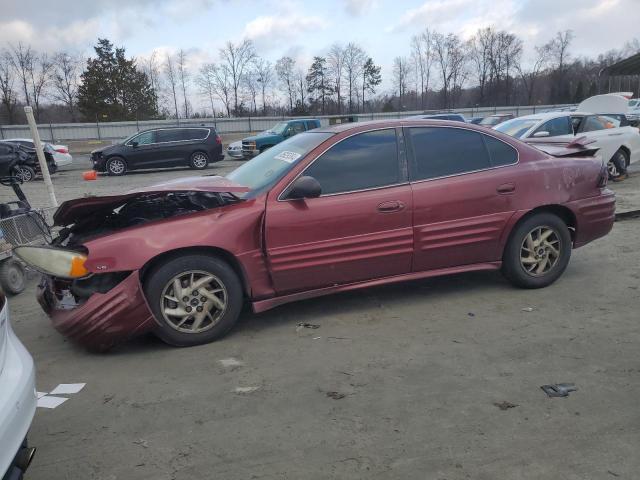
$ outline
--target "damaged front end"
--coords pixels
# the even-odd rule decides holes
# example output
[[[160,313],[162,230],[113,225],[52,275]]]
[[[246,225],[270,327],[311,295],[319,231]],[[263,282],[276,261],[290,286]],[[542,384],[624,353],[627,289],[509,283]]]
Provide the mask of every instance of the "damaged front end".
[[[85,244],[102,240],[115,232],[177,217],[219,208],[242,201],[232,192],[247,189],[230,185],[223,179],[223,185],[209,184],[205,190],[200,183],[190,187],[188,182],[181,180],[182,186],[174,182],[121,195],[76,199],[63,203],[54,216],[55,225],[62,227],[49,247],[17,247],[14,253],[43,274],[37,293],[39,303],[52,320],[53,325],[60,333],[93,350],[106,350],[134,336],[150,330],[154,324],[154,319],[145,297],[140,279],[140,270],[100,272],[100,266],[92,267],[90,250]]]

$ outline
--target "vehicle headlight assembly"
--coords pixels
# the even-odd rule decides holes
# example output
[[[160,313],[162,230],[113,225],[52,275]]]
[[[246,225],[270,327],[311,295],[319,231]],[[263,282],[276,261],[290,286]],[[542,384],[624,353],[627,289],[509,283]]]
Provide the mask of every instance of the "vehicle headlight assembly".
[[[87,276],[91,273],[84,266],[87,256],[83,254],[75,251],[46,247],[20,246],[13,249],[14,254],[30,266],[42,273],[61,278],[68,279],[82,278]]]

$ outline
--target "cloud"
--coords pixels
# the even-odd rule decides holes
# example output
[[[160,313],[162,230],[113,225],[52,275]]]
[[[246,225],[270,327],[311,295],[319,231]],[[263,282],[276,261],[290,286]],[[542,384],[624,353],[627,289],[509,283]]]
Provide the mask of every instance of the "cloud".
[[[359,16],[368,11],[376,7],[377,5],[375,0],[344,0],[346,11],[350,14],[354,16]]]
[[[409,27],[414,27],[419,25],[432,27],[447,21],[456,17],[456,13],[464,12],[467,9],[472,7],[476,0],[429,0],[418,7],[407,10],[400,18],[398,22],[387,29],[390,32],[398,32],[406,30]],[[441,29],[439,25],[437,29]]]
[[[263,51],[270,50],[277,47],[282,48],[287,48],[286,42],[290,40],[299,38],[310,30],[319,30],[324,29],[328,26],[328,22],[322,17],[313,15],[306,15],[291,12],[280,15],[270,15],[260,16],[247,23],[242,33],[243,37],[253,40],[257,49]]]

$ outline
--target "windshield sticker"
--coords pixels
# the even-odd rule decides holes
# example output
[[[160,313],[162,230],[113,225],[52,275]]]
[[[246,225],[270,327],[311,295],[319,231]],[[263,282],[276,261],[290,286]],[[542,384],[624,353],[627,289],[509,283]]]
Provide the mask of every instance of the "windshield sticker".
[[[289,151],[283,151],[274,157],[275,159],[285,161],[283,162],[291,163],[295,161],[301,157],[301,154]]]

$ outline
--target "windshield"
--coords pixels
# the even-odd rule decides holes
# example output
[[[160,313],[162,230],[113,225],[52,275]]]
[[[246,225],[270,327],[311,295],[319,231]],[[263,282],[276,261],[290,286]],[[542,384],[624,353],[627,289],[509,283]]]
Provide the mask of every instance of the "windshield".
[[[628,106],[630,107],[634,107],[639,106],[640,102],[640,100],[636,99],[635,100],[631,100],[628,102]]]
[[[279,122],[272,128],[266,131],[271,132],[272,132],[279,135],[282,135],[286,129],[288,124],[285,122]]]
[[[274,146],[265,151],[227,175],[228,179],[240,185],[249,187],[252,192],[261,191],[271,186],[284,175],[311,150],[333,135],[332,133],[314,132],[306,132],[297,135]]]
[[[490,117],[486,117],[480,121],[479,125],[491,125],[489,126],[495,125],[503,121],[503,117],[497,116],[488,116]]]
[[[495,126],[494,129],[501,132],[516,138],[520,138],[532,127],[537,124],[541,120],[537,119],[513,119]]]

